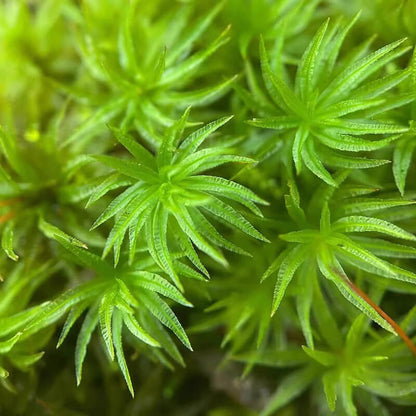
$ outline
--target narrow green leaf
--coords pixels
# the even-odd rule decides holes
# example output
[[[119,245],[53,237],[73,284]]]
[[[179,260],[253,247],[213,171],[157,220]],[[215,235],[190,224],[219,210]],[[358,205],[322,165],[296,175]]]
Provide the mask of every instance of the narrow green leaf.
[[[160,266],[170,277],[179,289],[183,291],[183,287],[175,270],[170,252],[168,247],[167,238],[168,222],[169,212],[160,204],[154,211],[151,223],[146,230],[146,239],[150,245],[151,253],[155,260]]]
[[[108,282],[98,281],[91,281],[93,282],[88,282],[68,290],[56,299],[44,305],[27,325],[24,329],[24,335],[28,336],[54,323],[63,316],[68,309],[72,306],[88,299],[93,299],[101,294],[108,284]]]
[[[100,302],[98,313],[101,333],[111,360],[114,360],[114,350],[112,330],[112,320],[115,303],[115,298],[116,294],[113,287],[105,293]]]
[[[178,64],[172,67],[169,67],[163,74],[161,79],[158,84],[160,86],[167,86],[184,79],[191,77],[204,61],[218,49],[223,45],[228,42],[227,34],[229,30],[229,26],[221,33],[219,37],[215,40],[206,48],[192,55]]]
[[[312,92],[315,86],[317,61],[320,57],[322,43],[328,26],[329,20],[328,18],[320,27],[311,41],[308,45],[300,61],[296,75],[295,84],[295,89],[303,99],[307,99]]]
[[[330,174],[325,168],[321,161],[321,159],[326,161],[326,158],[320,158],[315,151],[313,141],[308,140],[302,150],[302,158],[306,165],[309,170],[319,178],[328,184],[337,188],[337,184],[334,180]]]
[[[217,217],[221,221],[228,225],[238,229],[251,236],[261,241],[270,242],[262,234],[253,227],[249,221],[244,218],[241,214],[229,205],[214,197],[213,198],[212,203],[206,204],[201,207]]]
[[[279,237],[281,239],[288,242],[303,243],[310,243],[317,238],[318,234],[316,230],[302,230],[298,231],[291,232],[284,234],[280,234]]]
[[[114,270],[107,262],[102,259],[97,255],[88,250],[86,250],[75,245],[63,238],[59,237],[58,236],[57,240],[71,255],[72,260],[77,264],[82,266],[88,269],[92,269],[102,276],[111,276],[114,274]]]
[[[343,28],[341,28],[335,36],[333,42],[327,43],[325,51],[329,55],[325,63],[325,70],[329,73],[331,73],[335,65],[342,45],[345,39],[349,32],[360,16],[361,12],[359,11],[348,24],[345,24]]]
[[[337,395],[337,384],[339,376],[335,370],[326,372],[323,376],[322,380],[323,382],[324,390],[328,405],[332,412],[335,411]]]
[[[156,84],[160,81],[162,77],[165,70],[166,62],[166,57],[167,49],[165,46],[162,52],[161,52],[158,60],[153,71],[151,82]]]
[[[4,227],[2,231],[2,233],[1,244],[4,251],[9,258],[14,261],[18,261],[19,257],[14,251],[13,249],[14,229],[14,222],[12,221],[8,221]]]
[[[56,241],[61,242],[62,240],[67,242],[72,245],[84,249],[88,249],[86,244],[71,236],[67,234],[61,230],[57,227],[47,222],[40,216],[38,223],[39,229],[49,238],[55,239]]]
[[[185,207],[181,207],[178,213],[173,213],[177,221],[179,226],[182,230],[192,241],[198,248],[207,254],[212,258],[227,268],[228,263],[220,251],[211,246],[200,234],[197,229],[188,212]]]
[[[263,38],[260,38],[260,55],[262,71],[264,82],[267,89],[276,106],[284,110],[286,113],[298,115],[305,115],[306,112],[302,103],[285,83],[279,77],[274,75],[271,71]]]
[[[205,125],[201,128],[197,130],[190,135],[181,143],[179,147],[179,151],[175,160],[177,162],[184,160],[188,156],[193,154],[210,135],[233,118],[233,116],[227,116],[229,117],[224,117]]]
[[[334,100],[344,97],[347,93],[355,88],[373,73],[388,62],[405,53],[409,49],[406,47],[398,47],[404,43],[405,39],[401,39],[383,47],[356,62],[353,62],[338,74],[322,93],[320,99],[321,103],[327,103],[334,102]]]
[[[379,96],[384,93],[398,85],[403,81],[407,79],[410,75],[410,71],[407,69],[403,69],[387,75],[370,82],[355,90],[354,95],[357,99],[372,99]]]
[[[142,164],[152,170],[156,169],[155,159],[153,155],[144,147],[135,140],[128,134],[119,129],[114,127],[110,127],[111,131],[119,142],[125,147],[136,160],[140,164]]]
[[[332,352],[325,351],[314,349],[304,346],[302,346],[303,351],[311,358],[316,361],[322,365],[326,367],[332,367],[336,364],[337,358]]]
[[[303,334],[305,338],[307,346],[311,348],[314,348],[313,332],[310,317],[313,298],[313,279],[310,278],[310,270],[316,266],[305,260],[298,275],[298,280],[296,302],[296,308]]]
[[[123,313],[123,318],[124,322],[131,333],[136,337],[145,343],[153,347],[160,347],[160,344],[155,340],[142,328],[133,315],[125,313]]]
[[[156,292],[173,300],[178,303],[188,307],[194,306],[188,301],[184,297],[178,289],[177,289],[170,283],[162,277],[155,273],[148,272],[144,271],[138,271],[136,272],[130,272],[127,276],[132,276],[131,284],[152,291]]]
[[[201,234],[203,236],[213,243],[230,251],[243,255],[250,255],[247,252],[227,239],[222,236],[216,229],[198,209],[194,209],[190,208],[191,216],[194,222]]]
[[[63,146],[71,145],[75,142],[77,142],[81,139],[93,134],[99,127],[103,127],[106,123],[110,121],[121,112],[126,105],[127,98],[123,96],[123,97],[115,99],[110,101],[105,105],[101,107],[89,118],[85,122],[79,126],[75,132],[71,135],[63,142]]]
[[[134,391],[130,375],[127,364],[125,358],[122,343],[122,332],[123,322],[121,313],[119,311],[115,311],[113,321],[113,327],[114,345],[118,363],[122,373],[132,397],[134,397]]]
[[[178,92],[176,91],[168,92],[162,97],[163,103],[170,105],[176,105],[180,107],[189,106],[198,107],[208,105],[223,96],[228,90],[231,84],[236,80],[236,76],[211,86],[191,91]]]
[[[287,288],[299,266],[304,262],[308,255],[310,255],[310,247],[302,245],[299,245],[287,253],[280,266],[278,272],[276,284],[274,290],[272,308],[272,315],[276,312],[283,298]]]
[[[340,400],[345,411],[347,415],[353,416],[357,416],[357,410],[354,404],[352,388],[352,384],[347,378],[345,374],[343,377],[341,377],[339,388],[340,396]]]
[[[261,216],[258,209],[250,203],[252,201],[259,204],[268,205],[268,202],[258,196],[249,189],[237,183],[221,177],[202,175],[188,178],[182,182],[186,187],[186,189],[193,189],[195,190],[212,192],[216,194],[236,201],[244,205],[248,208],[255,214]]]
[[[134,183],[132,179],[123,178],[117,173],[108,175],[99,185],[97,185],[91,193],[90,197],[86,205],[86,209],[87,208],[110,191],[124,186],[131,185]]]
[[[171,309],[157,294],[151,292],[141,293],[140,298],[146,306],[150,313],[156,317],[161,323],[173,331],[178,338],[188,349],[192,350],[189,340],[183,328],[179,322],[177,318]]]
[[[177,223],[173,223],[173,228],[174,226],[173,232],[175,236],[177,236],[180,246],[186,256],[192,263],[196,267],[207,277],[209,277],[209,273],[205,267],[202,263],[197,254],[191,241],[187,235],[181,231],[180,227],[178,227]],[[195,216],[192,218],[195,219]],[[206,233],[205,236],[206,238]]]
[[[397,198],[398,199],[376,198],[367,198],[351,198],[346,200],[343,204],[336,208],[337,213],[342,213],[343,215],[356,214],[362,214],[368,212],[370,213],[393,208],[415,204],[415,201],[406,200]]]
[[[361,135],[374,134],[391,134],[404,133],[408,131],[408,127],[396,124],[390,123],[385,123],[374,121],[369,121],[365,119],[352,120],[340,119],[328,119],[323,122],[323,125],[329,128],[335,128],[339,134]]]
[[[416,258],[416,248],[407,245],[392,243],[392,242],[380,239],[363,237],[354,237],[353,240],[357,242],[377,256],[392,258]]]
[[[151,169],[146,166],[135,161],[122,159],[115,157],[104,155],[91,155],[92,158],[124,175],[134,178],[138,180],[153,184],[157,183],[158,179],[158,175]]]
[[[138,182],[125,190],[119,195],[114,199],[111,202],[105,210],[104,210],[91,227],[91,230],[93,230],[123,209],[128,206],[132,199],[136,198],[142,192],[144,188],[144,183]]]
[[[134,22],[134,17],[136,6],[138,2],[135,0],[127,4],[125,11],[124,16],[123,16],[118,35],[118,42],[119,60],[122,66],[129,74],[133,75],[138,72],[138,64],[136,58],[136,53],[133,38],[132,30]]]
[[[215,17],[223,7],[223,2],[219,2],[216,6],[211,9],[208,13],[196,21],[194,25],[190,28],[188,32],[177,41],[170,50],[167,58],[167,62],[169,65],[174,63],[180,56],[190,49],[194,43],[210,26],[212,22]]]
[[[333,223],[332,227],[334,231],[343,232],[376,232],[391,236],[393,237],[411,241],[416,241],[416,237],[414,235],[391,223],[380,219],[362,216],[348,216],[340,219]]]
[[[16,343],[17,343],[23,333],[19,332],[9,339],[5,341],[1,341],[0,344],[0,354],[5,354],[12,350],[12,349]]]
[[[82,302],[78,304],[73,306],[70,311],[61,332],[57,343],[56,348],[60,347],[74,324],[89,305],[88,306],[88,302]]]
[[[295,136],[292,148],[292,156],[295,166],[297,175],[299,175],[301,171],[302,153],[305,144],[309,136],[310,132],[308,127],[301,126],[297,130]]]
[[[340,168],[355,169],[360,169],[373,168],[384,165],[390,163],[390,160],[377,159],[373,159],[362,157],[352,157],[345,154],[340,154],[333,151],[329,151],[331,150],[327,148],[319,151],[319,159],[324,160],[327,165]]]
[[[259,118],[253,118],[252,120],[248,120],[247,123],[252,126],[257,127],[276,130],[283,130],[295,128],[299,126],[300,121],[297,117],[293,116],[275,116],[277,117]]]
[[[330,243],[336,243],[336,249],[342,253],[349,255],[357,261],[365,263],[370,265],[375,269],[385,273],[393,277],[394,273],[391,268],[389,264],[385,261],[380,259],[367,250],[359,246],[347,237],[342,235],[337,235],[337,237],[331,237]]]
[[[107,239],[103,252],[103,257],[105,257],[114,245],[114,251],[115,265],[119,264],[118,263],[120,252],[120,248],[125,235],[130,225],[138,224],[142,218],[142,214],[147,212],[149,215],[153,212],[153,208],[158,196],[157,191],[157,187],[153,186],[140,193],[130,201],[124,212],[118,217]]]
[[[358,111],[368,109],[384,103],[386,101],[382,99],[364,99],[360,100],[355,98],[353,99],[349,99],[335,103],[336,104],[331,105],[323,110],[319,111],[319,115],[320,117],[328,119],[341,117]]]
[[[80,385],[82,376],[82,366],[86,355],[87,347],[90,341],[92,333],[96,327],[98,323],[99,319],[98,314],[98,308],[94,306],[90,309],[83,322],[81,329],[77,338],[75,350],[75,367],[76,373],[77,385]]]
[[[393,160],[393,173],[396,185],[400,192],[402,196],[404,195],[406,179],[410,167],[413,154],[416,145],[416,141],[413,136],[410,140],[408,139],[400,141],[396,146],[394,151]]]
[[[316,136],[321,143],[330,148],[336,150],[342,150],[351,152],[370,151],[380,149],[387,146],[392,142],[398,139],[399,135],[391,136],[385,139],[372,141],[363,139],[350,135],[344,134],[340,134],[336,131],[328,131],[315,132]]]
[[[318,256],[318,265],[321,272],[325,277],[333,282],[344,297],[372,320],[391,333],[396,334],[395,330],[391,326],[375,309],[348,284],[349,279],[338,262],[333,255],[326,250],[321,252]]]

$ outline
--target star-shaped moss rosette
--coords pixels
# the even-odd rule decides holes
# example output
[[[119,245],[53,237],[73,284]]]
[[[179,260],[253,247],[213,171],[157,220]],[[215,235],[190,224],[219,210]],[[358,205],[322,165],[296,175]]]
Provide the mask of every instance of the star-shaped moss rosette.
[[[313,347],[313,340],[310,319],[310,314],[314,290],[311,276],[319,274],[332,282],[344,297],[361,311],[388,331],[395,333],[396,329],[391,322],[365,294],[359,290],[344,269],[359,270],[393,280],[390,287],[394,288],[394,281],[402,281],[416,284],[416,275],[388,260],[415,256],[415,248],[396,242],[396,240],[415,242],[416,237],[410,233],[388,221],[378,218],[376,214],[392,208],[409,205],[414,202],[400,199],[391,199],[360,197],[354,197],[355,188],[346,189],[342,206],[337,207],[337,200],[330,201],[334,188],[328,187],[327,193],[318,192],[321,211],[318,228],[313,223],[311,211],[307,215],[301,207],[295,185],[291,184],[291,193],[285,197],[288,212],[293,221],[298,224],[299,230],[280,235],[281,239],[288,242],[288,246],[280,254],[265,273],[263,279],[269,278],[272,274],[277,274],[272,310],[272,315],[277,311],[288,287],[293,279],[301,290],[301,296],[297,296],[297,307],[300,321],[307,344]],[[333,203],[336,219],[331,219],[328,203]],[[360,233],[370,233],[368,237],[360,237]],[[378,233],[383,238],[375,238]]]
[[[176,346],[164,328],[169,328],[187,348],[192,349],[188,337],[168,303],[171,302],[190,307],[192,306],[175,287],[166,280],[159,269],[147,255],[129,266],[124,261],[122,266],[115,268],[112,264],[86,249],[76,246],[58,233],[53,236],[65,249],[67,257],[73,262],[92,272],[94,277],[69,289],[52,301],[45,304],[37,314],[27,323],[16,320],[22,330],[19,334],[26,340],[41,330],[54,324],[67,313],[67,317],[56,347],[60,346],[77,320],[84,315],[83,321],[77,340],[75,350],[75,363],[77,383],[81,383],[82,367],[93,332],[98,326],[104,342],[104,347],[111,361],[116,358],[131,393],[134,397],[134,392],[122,347],[123,329],[133,335],[132,344],[139,348],[143,348],[137,340],[149,346],[148,352],[163,363],[169,365],[167,359],[159,349],[163,350],[174,360],[182,364],[184,363]]]
[[[108,179],[100,184],[91,196],[89,204],[101,197],[111,189],[125,187],[127,178],[129,186],[115,198],[95,222],[93,229],[115,216],[115,223],[107,239],[103,253],[105,257],[113,248],[116,265],[118,263],[125,234],[129,233],[129,246],[130,260],[135,257],[137,241],[144,238],[147,249],[159,266],[168,274],[178,287],[182,287],[178,276],[182,272],[173,264],[173,255],[177,246],[186,254],[192,264],[204,274],[209,275],[196,252],[195,247],[222,265],[227,265],[227,261],[219,247],[245,255],[243,250],[223,236],[211,223],[212,219],[260,240],[267,241],[240,212],[235,206],[239,205],[251,211],[256,216],[262,215],[256,204],[266,204],[266,202],[242,185],[224,178],[202,173],[229,163],[253,163],[252,159],[234,154],[232,146],[237,143],[235,139],[224,139],[209,147],[202,147],[207,138],[228,121],[231,117],[222,118],[206,125],[183,138],[183,130],[186,125],[189,111],[186,111],[183,116],[171,129],[166,131],[163,141],[155,156],[129,136],[120,132],[115,131],[116,138],[129,152],[135,159],[127,159],[106,155],[98,155],[93,158],[115,171]]]
[[[283,142],[283,151],[289,155],[288,160],[292,159],[298,175],[304,166],[319,178],[333,186],[337,186],[326,166],[333,168],[362,169],[377,167],[390,161],[351,156],[352,153],[368,152],[385,147],[409,130],[407,126],[389,119],[389,110],[393,107],[398,108],[414,100],[414,93],[395,93],[395,87],[410,76],[411,68],[400,69],[381,77],[373,76],[411,48],[405,45],[405,38],[370,53],[371,40],[364,42],[355,50],[349,54],[340,54],[342,43],[356,19],[349,24],[343,25],[336,23],[331,27],[328,20],[319,29],[299,62],[294,80],[286,79],[283,72],[271,70],[264,43],[260,41],[260,50],[263,79],[268,95],[253,90],[252,108],[256,106],[268,115],[248,121],[252,126],[275,130],[279,133],[270,138],[267,144],[269,150]],[[376,110],[377,116],[367,115]]]
[[[228,28],[206,47],[197,47],[200,38],[208,28],[222,5],[213,8],[208,14],[197,19],[194,24],[190,24],[192,7],[167,7],[167,13],[161,16],[153,10],[149,11],[144,3],[137,1],[130,1],[120,19],[116,39],[110,39],[109,44],[100,45],[89,32],[100,22],[87,14],[80,40],[80,51],[85,67],[101,88],[102,99],[97,103],[92,100],[90,107],[95,108],[89,118],[67,139],[67,144],[90,138],[92,133],[110,121],[124,130],[136,130],[155,148],[161,144],[161,139],[158,135],[164,128],[171,125],[176,117],[188,106],[204,106],[216,100],[226,92],[233,79],[221,80],[213,85],[203,80],[215,78],[210,73],[208,59],[215,51],[228,41]],[[86,82],[87,88],[91,82]]]
[[[238,355],[236,359],[246,362],[255,362],[259,365],[263,365],[280,369],[291,369],[290,374],[282,378],[264,410],[260,414],[264,416],[272,416],[277,411],[295,400],[307,390],[311,391],[315,399],[313,405],[319,413],[326,414],[336,413],[354,416],[361,414],[372,416],[378,414],[389,414],[387,402],[411,405],[416,404],[415,360],[405,344],[399,342],[396,337],[390,335],[378,336],[371,327],[370,321],[362,315],[355,318],[345,335],[333,316],[329,314],[325,303],[315,302],[314,306],[317,310],[316,317],[320,344],[314,349],[304,346],[300,347],[293,344],[282,350],[268,349],[259,354],[255,351]],[[415,308],[399,324],[408,332],[414,332],[414,320]],[[378,290],[373,294],[380,300],[383,292]]]

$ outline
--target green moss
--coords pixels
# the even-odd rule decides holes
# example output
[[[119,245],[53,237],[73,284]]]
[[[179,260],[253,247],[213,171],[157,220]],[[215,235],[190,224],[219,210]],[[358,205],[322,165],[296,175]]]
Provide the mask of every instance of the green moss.
[[[411,1],[261,0],[196,1],[4,0],[0,10],[0,415],[221,415],[409,415],[416,412],[416,308],[416,207],[415,170],[416,60],[413,52],[415,7]]]

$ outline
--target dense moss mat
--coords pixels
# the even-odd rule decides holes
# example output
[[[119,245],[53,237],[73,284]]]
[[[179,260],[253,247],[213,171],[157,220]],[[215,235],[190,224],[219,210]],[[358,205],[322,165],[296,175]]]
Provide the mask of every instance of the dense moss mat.
[[[283,416],[308,415],[416,415],[416,268],[416,175],[414,162],[416,99],[416,3],[409,0],[225,0],[221,2],[194,0],[2,0],[0,10],[0,415]]]

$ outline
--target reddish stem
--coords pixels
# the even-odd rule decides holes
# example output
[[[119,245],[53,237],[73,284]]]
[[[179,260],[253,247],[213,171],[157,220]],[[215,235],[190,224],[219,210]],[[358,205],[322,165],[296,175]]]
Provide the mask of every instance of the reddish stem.
[[[14,217],[15,214],[14,213],[10,211],[5,214],[0,216],[0,224],[5,222],[13,217]]]
[[[359,296],[368,304],[385,320],[391,325],[396,332],[399,337],[403,340],[416,357],[416,346],[399,325],[385,312],[365,293],[350,280],[345,276],[340,273],[336,274],[340,275],[343,279],[358,296]]]
[[[8,206],[13,204],[19,201],[21,199],[17,198],[10,198],[12,199],[0,200],[0,207]]]

